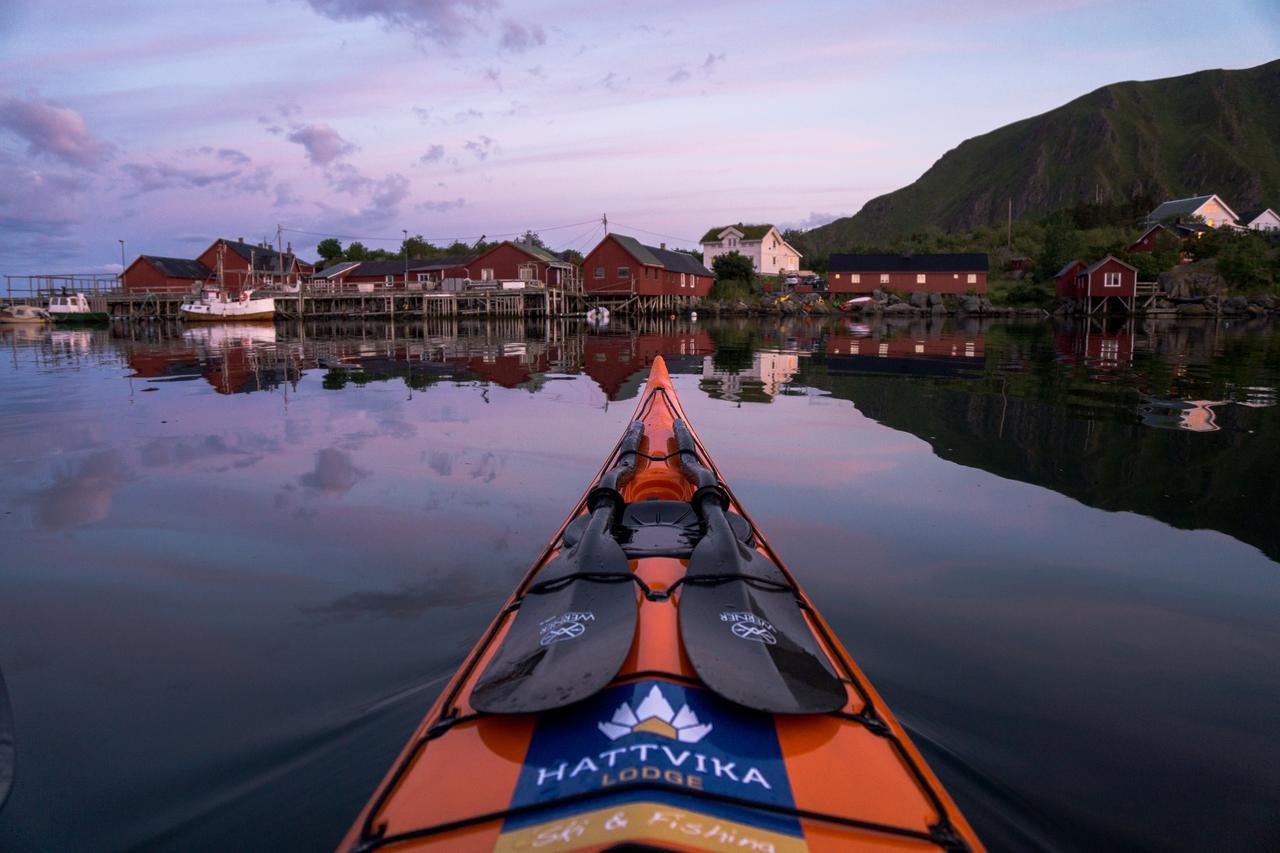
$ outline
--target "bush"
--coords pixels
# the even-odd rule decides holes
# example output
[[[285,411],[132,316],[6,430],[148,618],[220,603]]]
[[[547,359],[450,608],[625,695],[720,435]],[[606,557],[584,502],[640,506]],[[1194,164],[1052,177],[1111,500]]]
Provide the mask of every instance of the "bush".
[[[749,284],[753,282],[755,277],[754,267],[751,260],[737,251],[733,251],[719,256],[715,258],[712,265],[717,281],[737,281]]]
[[[717,279],[709,294],[709,299],[729,302],[739,299],[746,301],[758,299],[761,293],[752,282],[730,279]]]

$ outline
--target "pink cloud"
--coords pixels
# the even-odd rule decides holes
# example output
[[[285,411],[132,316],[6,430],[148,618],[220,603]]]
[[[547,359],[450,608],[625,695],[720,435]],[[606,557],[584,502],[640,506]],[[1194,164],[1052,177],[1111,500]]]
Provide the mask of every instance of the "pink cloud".
[[[86,167],[97,165],[113,154],[113,146],[95,137],[90,131],[83,117],[74,110],[47,102],[10,97],[0,100],[0,126],[23,139],[27,144],[28,155],[43,156],[60,160],[73,166]]]

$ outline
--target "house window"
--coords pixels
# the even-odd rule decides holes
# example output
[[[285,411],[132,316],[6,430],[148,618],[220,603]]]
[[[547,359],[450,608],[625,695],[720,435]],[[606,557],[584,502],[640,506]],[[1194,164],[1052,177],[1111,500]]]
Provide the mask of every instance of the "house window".
[[[776,256],[772,256],[771,259],[771,263],[776,266],[777,265],[777,261]]]
[[[619,266],[617,272],[617,277],[625,279],[630,277],[630,271],[628,266]]]
[[[681,272],[680,277],[680,283],[683,288],[686,284],[686,274]]]
[[[890,281],[890,276],[886,273],[882,273],[879,280],[881,284],[888,284]]]
[[[602,266],[596,266],[594,270],[594,279],[605,279],[605,268]]]
[[[969,273],[966,277],[966,283],[971,284],[977,284],[977,275],[974,273]]]
[[[533,281],[537,280],[537,267],[533,264],[524,264],[519,267],[518,272],[519,278],[524,281]]]
[[[1104,274],[1104,287],[1121,287],[1121,273],[1117,272],[1108,272]]]
[[[851,283],[860,283],[860,274],[855,273],[850,275]],[[839,276],[837,273],[837,279]]]
[[[491,281],[495,280],[494,272],[494,268],[483,268],[481,271],[481,281]]]
[[[421,283],[427,282],[431,280],[430,274],[426,273],[417,273],[417,281]]]
[[[916,284],[926,284],[926,274],[920,273],[916,275]]]
[[[394,286],[395,276],[389,274],[385,276],[385,286],[389,287]]]

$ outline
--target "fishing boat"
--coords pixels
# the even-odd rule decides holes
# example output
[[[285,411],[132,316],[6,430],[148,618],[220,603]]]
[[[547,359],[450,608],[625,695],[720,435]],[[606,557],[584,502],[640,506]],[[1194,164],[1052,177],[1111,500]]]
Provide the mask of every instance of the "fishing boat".
[[[81,291],[70,295],[66,294],[51,296],[48,303],[47,310],[53,321],[59,324],[89,324],[110,322],[108,312],[93,310],[86,296]]]
[[[220,287],[209,285],[202,288],[198,298],[181,304],[180,309],[183,319],[190,321],[215,321],[213,322],[272,320],[275,315],[275,300],[271,297],[254,297],[252,289],[244,289],[237,296]]]
[[[29,325],[49,323],[51,319],[49,314],[44,308],[22,304],[0,306],[0,324],[21,325]]]
[[[594,481],[437,700],[341,844],[346,851],[500,850],[509,851],[661,850],[846,851],[982,850],[981,843],[925,761],[728,487],[686,418],[662,359],[657,357],[631,422]]]

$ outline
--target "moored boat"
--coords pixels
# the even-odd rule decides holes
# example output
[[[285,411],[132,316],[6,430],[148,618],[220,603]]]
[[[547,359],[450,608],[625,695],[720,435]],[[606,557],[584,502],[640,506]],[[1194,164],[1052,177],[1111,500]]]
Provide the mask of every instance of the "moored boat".
[[[655,359],[632,421],[591,486],[433,706],[341,845],[343,850],[754,850],[759,851],[982,850],[981,843],[910,740],[734,496],[686,419],[661,357]]]
[[[47,310],[53,321],[59,324],[89,324],[110,322],[108,312],[93,310],[86,296],[80,292],[75,293],[51,296],[47,306]]]
[[[23,304],[0,306],[0,324],[23,325],[29,325],[49,323],[51,319],[49,313],[42,308]]]
[[[190,321],[254,321],[275,319],[275,300],[271,297],[254,297],[252,290],[243,290],[237,295],[230,294],[221,287],[207,286],[202,289],[198,298],[181,304],[180,309],[183,319]]]

